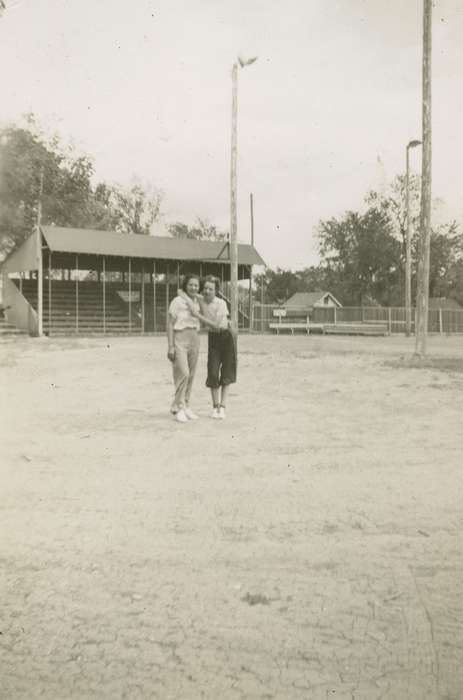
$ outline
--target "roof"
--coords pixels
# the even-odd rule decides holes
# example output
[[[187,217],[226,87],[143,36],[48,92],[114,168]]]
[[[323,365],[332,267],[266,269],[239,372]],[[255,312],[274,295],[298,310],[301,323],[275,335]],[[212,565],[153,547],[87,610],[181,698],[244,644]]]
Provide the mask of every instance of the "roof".
[[[429,309],[439,309],[460,310],[463,308],[456,299],[451,298],[439,297],[429,297]]]
[[[228,247],[224,241],[206,241],[134,234],[130,235],[116,232],[87,229],[67,228],[55,226],[41,226],[42,233],[51,251],[69,253],[157,259],[182,260],[221,261],[225,262],[229,260]],[[238,259],[240,265],[265,265],[263,260],[253,246],[246,244],[238,244]]]
[[[318,302],[328,294],[340,307],[341,305],[338,301],[330,292],[321,291],[319,292],[296,292],[285,302],[284,306],[290,307],[311,308]]]

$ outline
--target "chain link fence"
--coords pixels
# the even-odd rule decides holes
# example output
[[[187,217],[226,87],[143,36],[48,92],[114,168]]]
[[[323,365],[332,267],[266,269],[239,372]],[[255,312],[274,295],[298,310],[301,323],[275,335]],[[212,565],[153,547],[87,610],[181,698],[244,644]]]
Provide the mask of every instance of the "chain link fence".
[[[275,325],[279,325],[281,330],[291,329],[304,331],[307,324],[313,332],[323,332],[323,325],[338,325],[379,324],[386,325],[388,334],[405,333],[406,327],[406,307],[316,307],[308,311],[300,308],[283,307],[274,305],[254,303],[252,309],[251,328],[252,332],[261,333],[271,333],[276,330]],[[443,309],[429,309],[428,318],[428,333],[452,334],[463,333],[463,310]],[[414,333],[415,321],[415,310],[412,309],[411,329]]]

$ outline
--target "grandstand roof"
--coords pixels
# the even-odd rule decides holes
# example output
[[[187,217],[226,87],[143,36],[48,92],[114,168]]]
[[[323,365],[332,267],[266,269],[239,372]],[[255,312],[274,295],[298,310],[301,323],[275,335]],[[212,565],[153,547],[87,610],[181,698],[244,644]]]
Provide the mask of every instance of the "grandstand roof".
[[[52,252],[146,258],[153,259],[210,261],[219,262],[227,262],[229,258],[228,245],[222,241],[206,241],[134,234],[130,235],[116,232],[87,229],[66,228],[55,226],[41,226],[41,230],[47,244]],[[238,260],[240,265],[265,265],[263,260],[253,246],[246,244],[238,244]]]

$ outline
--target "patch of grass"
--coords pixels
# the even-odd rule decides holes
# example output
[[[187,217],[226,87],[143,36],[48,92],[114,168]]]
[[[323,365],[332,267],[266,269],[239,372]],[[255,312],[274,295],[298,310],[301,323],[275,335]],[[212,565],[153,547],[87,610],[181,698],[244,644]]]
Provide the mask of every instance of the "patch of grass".
[[[384,366],[396,369],[418,369],[435,370],[450,373],[463,373],[463,358],[441,357],[427,357],[421,358],[413,356],[403,356],[396,360],[389,360],[383,363]]]

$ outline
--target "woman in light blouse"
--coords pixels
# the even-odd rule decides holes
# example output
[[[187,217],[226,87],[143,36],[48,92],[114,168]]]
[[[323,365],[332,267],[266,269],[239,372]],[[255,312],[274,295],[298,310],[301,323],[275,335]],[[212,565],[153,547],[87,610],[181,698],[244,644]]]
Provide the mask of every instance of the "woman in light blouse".
[[[172,363],[175,394],[171,410],[178,422],[184,423],[198,418],[190,407],[190,400],[199,353],[199,338],[200,322],[198,318],[192,311],[198,313],[200,309],[197,298],[200,284],[199,277],[195,275],[190,274],[185,276],[181,287],[185,296],[181,293],[173,299],[169,307],[167,322],[168,358]]]
[[[228,310],[226,302],[217,295],[219,291],[219,280],[215,277],[210,275],[205,277],[202,286],[202,297],[200,294],[194,302],[199,301],[200,313],[198,308],[188,296],[184,294],[184,300],[193,316],[199,319],[208,328],[208,357],[206,386],[211,390],[212,410],[211,417],[215,419],[225,419],[225,413],[230,384],[236,383],[237,364],[236,339],[230,328],[228,316]]]

